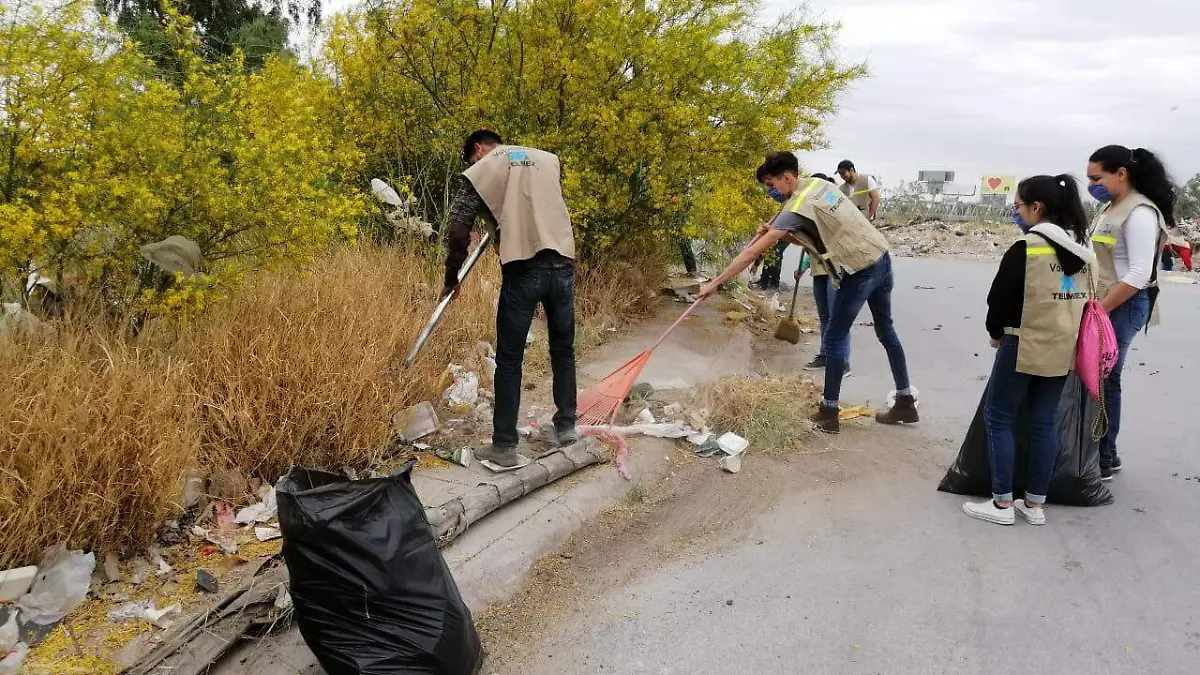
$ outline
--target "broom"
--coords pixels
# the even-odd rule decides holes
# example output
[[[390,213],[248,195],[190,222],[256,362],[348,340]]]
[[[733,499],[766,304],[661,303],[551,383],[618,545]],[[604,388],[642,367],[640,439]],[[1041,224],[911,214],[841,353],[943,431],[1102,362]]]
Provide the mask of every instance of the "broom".
[[[801,328],[799,322],[794,318],[797,303],[799,284],[797,279],[795,285],[789,313],[787,317],[783,318],[778,325],[774,337],[778,339],[794,344],[798,344],[801,336]]]

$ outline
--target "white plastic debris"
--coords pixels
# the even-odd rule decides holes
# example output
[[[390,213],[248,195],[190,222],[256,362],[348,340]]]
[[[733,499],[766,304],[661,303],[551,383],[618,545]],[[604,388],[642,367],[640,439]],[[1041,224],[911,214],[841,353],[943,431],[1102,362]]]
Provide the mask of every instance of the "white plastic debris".
[[[732,455],[722,457],[719,461],[720,468],[730,473],[739,473],[742,465],[742,459],[741,455]]]
[[[476,374],[461,366],[454,364],[449,364],[448,369],[454,377],[454,384],[447,388],[443,395],[446,402],[451,408],[473,408],[476,404],[479,397],[479,382]]]
[[[282,536],[280,528],[277,526],[259,527],[254,527],[256,538],[260,541],[265,542],[280,538]]]
[[[697,446],[702,446],[712,437],[712,433],[702,431],[702,432],[697,433],[687,436],[686,440],[691,444]]]
[[[35,565],[0,571],[0,602],[13,602],[28,592],[37,576],[38,569]]]
[[[277,591],[277,596],[273,606],[277,609],[284,610],[290,610],[293,606],[293,601],[288,588],[287,584],[280,584]]]
[[[171,615],[180,613],[180,606],[175,604],[159,609],[152,600],[144,600],[126,604],[109,612],[108,616],[110,620],[119,623],[131,621],[144,621],[157,627],[165,629],[170,627],[171,621],[166,618]]]
[[[10,612],[7,621],[2,625],[0,625],[0,654],[4,654],[13,648],[19,640],[19,627],[17,619],[19,613],[18,609]]]
[[[482,422],[491,421],[493,414],[493,410],[490,404],[484,403],[479,403],[473,412],[473,419],[477,422]]]
[[[36,578],[30,591],[18,600],[18,604],[26,621],[42,625],[49,625],[57,622],[86,599],[96,562],[94,554],[67,550],[65,545],[59,544],[48,549],[44,555]]]
[[[190,531],[193,535],[199,537],[204,538],[208,538],[209,534],[209,531],[197,525],[193,525]]]
[[[411,443],[436,431],[439,425],[436,413],[431,403],[427,401],[422,402],[396,414],[393,420],[393,428],[403,441]]]
[[[5,654],[0,655],[0,675],[17,675],[20,671],[23,662],[29,651],[29,647],[24,643],[18,643]]]
[[[775,293],[770,299],[767,304],[770,309],[775,312],[780,313],[787,309],[783,303],[779,301],[780,293]]]
[[[274,487],[270,487],[264,496],[263,501],[241,509],[235,517],[235,522],[244,525],[249,525],[255,523],[265,523],[276,517],[278,510],[276,493]]]
[[[156,546],[151,546],[147,551],[150,562],[156,567],[156,575],[160,576],[164,576],[172,572],[172,568],[166,561],[159,550]]]
[[[732,432],[728,432],[719,438],[718,437],[717,442],[720,447],[727,455],[734,456],[742,454],[749,446],[749,442],[745,439]]]
[[[681,417],[684,411],[682,404],[677,403],[673,403],[663,407],[663,414],[668,417],[675,418]]]
[[[644,425],[652,425],[656,423],[656,420],[651,412],[648,408],[643,408],[637,415],[636,419]]]
[[[686,438],[697,433],[694,429],[679,423],[657,423],[655,424],[643,424],[611,427],[603,426],[597,428],[608,430],[623,436],[640,435],[670,439]]]
[[[403,207],[405,202],[396,191],[396,190],[384,181],[378,178],[372,178],[370,184],[372,191],[381,202],[397,207]]]

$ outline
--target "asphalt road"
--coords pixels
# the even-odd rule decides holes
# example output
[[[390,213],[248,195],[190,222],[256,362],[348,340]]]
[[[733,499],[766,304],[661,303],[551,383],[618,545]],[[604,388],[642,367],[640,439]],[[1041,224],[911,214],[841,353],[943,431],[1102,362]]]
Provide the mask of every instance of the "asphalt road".
[[[1200,324],[1200,286],[1164,284],[1164,324],[1137,338],[1125,378],[1125,407],[1120,450],[1126,468],[1111,485],[1117,503],[1094,509],[1052,507],[1046,527],[1001,527],[967,518],[960,510],[964,498],[935,492],[938,475],[913,469],[791,495],[759,517],[739,540],[698,556],[672,562],[579,608],[569,620],[545,626],[521,675],[596,673],[612,675],[828,673],[891,675],[1042,673],[1061,675],[1080,673],[1194,674],[1200,672],[1200,455],[1194,425]],[[896,321],[922,401],[923,424],[912,432],[943,467],[950,463],[977,404],[992,358],[983,327],[984,301],[994,264],[928,260],[897,260]],[[846,383],[842,400],[879,402],[891,387],[885,356],[870,327],[859,325],[852,336],[855,376]],[[853,430],[839,437],[853,443]]]

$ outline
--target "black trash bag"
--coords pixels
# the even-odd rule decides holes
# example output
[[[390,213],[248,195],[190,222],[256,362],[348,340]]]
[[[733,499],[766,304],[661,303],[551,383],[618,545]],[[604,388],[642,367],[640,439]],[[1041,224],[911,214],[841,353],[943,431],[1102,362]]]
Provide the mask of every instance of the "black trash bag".
[[[1047,497],[1049,502],[1073,506],[1097,506],[1111,504],[1114,497],[1101,481],[1099,466],[1099,443],[1093,439],[1092,428],[1099,406],[1078,377],[1072,373],[1064,386],[1057,413],[1057,424],[1060,449]],[[990,470],[987,436],[984,418],[985,390],[957,457],[938,487],[939,491],[972,496],[991,496]],[[1014,495],[1019,498],[1024,495],[1028,460],[1028,434],[1029,414],[1023,405],[1017,420],[1017,450],[1014,480]]]
[[[412,462],[393,477],[352,481],[338,474],[295,468],[277,486],[279,519],[283,538],[283,553],[290,576],[290,589],[300,633],[328,675],[475,675],[483,664],[481,643],[471,615],[442,556],[410,479]]]

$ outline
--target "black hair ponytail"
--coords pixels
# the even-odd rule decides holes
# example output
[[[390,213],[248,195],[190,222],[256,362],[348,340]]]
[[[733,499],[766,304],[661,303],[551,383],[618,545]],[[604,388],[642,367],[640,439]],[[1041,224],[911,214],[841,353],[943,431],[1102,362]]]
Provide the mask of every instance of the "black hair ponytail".
[[[1124,167],[1127,171],[1134,188],[1157,206],[1168,227],[1176,226],[1174,213],[1177,194],[1175,185],[1161,159],[1152,152],[1142,148],[1131,149],[1118,145],[1110,145],[1097,150],[1088,161],[1099,163],[1108,173],[1114,173]]]
[[[1061,174],[1056,176],[1040,175],[1027,178],[1021,181],[1017,190],[1018,197],[1027,204],[1042,203],[1046,219],[1072,234],[1076,241],[1081,244],[1087,241],[1088,221],[1080,198],[1079,187],[1075,178],[1067,174]]]

